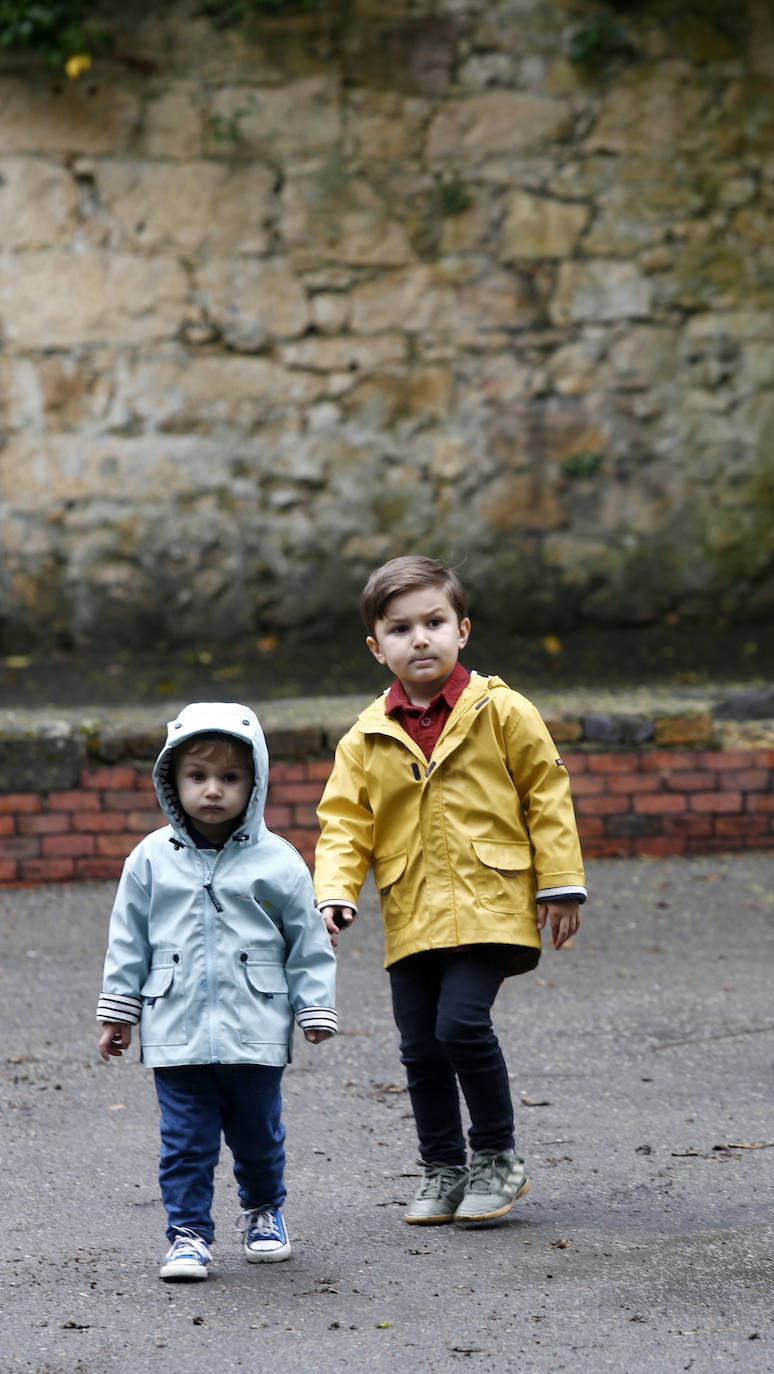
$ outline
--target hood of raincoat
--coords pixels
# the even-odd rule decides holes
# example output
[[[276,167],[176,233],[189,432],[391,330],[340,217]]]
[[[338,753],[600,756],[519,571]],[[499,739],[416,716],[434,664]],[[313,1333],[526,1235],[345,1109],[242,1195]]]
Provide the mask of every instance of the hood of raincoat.
[[[269,760],[265,739],[256,715],[250,708],[238,703],[199,702],[186,706],[167,726],[167,738],[154,766],[153,779],[160,807],[168,822],[178,834],[186,834],[186,817],[181,806],[174,779],[174,755],[176,748],[196,735],[216,733],[235,738],[248,745],[252,752],[254,781],[252,789],[239,830],[254,841],[265,828],[264,811],[268,786]]]

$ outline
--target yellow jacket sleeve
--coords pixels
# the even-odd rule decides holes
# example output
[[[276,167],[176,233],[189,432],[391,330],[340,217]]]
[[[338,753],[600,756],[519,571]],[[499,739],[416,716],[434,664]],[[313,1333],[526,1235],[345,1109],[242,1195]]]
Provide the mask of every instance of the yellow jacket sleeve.
[[[374,827],[365,774],[360,755],[350,732],[342,739],[337,747],[333,771],[326,785],[317,813],[321,831],[315,853],[315,892],[319,905],[327,900],[355,907],[372,859]]]

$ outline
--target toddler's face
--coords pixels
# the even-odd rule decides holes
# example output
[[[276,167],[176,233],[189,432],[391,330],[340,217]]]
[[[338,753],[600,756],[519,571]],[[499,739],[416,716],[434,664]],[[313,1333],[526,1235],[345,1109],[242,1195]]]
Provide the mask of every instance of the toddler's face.
[[[175,761],[175,779],[181,805],[203,835],[217,843],[222,843],[233,831],[234,823],[244,811],[251,793],[253,781],[252,769],[227,742],[222,745],[210,742],[198,749],[195,740],[190,746],[181,750]]]
[[[428,701],[438,692],[456,664],[460,651],[467,642],[471,625],[467,618],[460,621],[446,593],[436,587],[422,587],[415,590],[394,596],[388,603],[383,616],[376,622],[374,636],[369,636],[367,642],[374,656],[401,680],[410,699],[422,704]]]

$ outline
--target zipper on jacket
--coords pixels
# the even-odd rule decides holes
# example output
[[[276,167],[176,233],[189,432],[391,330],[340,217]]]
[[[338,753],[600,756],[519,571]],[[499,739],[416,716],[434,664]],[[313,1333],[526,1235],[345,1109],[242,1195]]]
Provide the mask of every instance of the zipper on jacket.
[[[215,945],[214,920],[211,907],[205,907],[204,916],[205,970],[209,1026],[208,1031],[212,1062],[220,1062],[219,1045],[217,1039],[218,1013],[217,1004],[217,961]],[[214,869],[220,856],[219,854],[211,868],[203,859],[205,869],[203,886],[215,911],[222,912],[223,908],[214,894],[213,887]],[[197,851],[200,857],[202,852]]]

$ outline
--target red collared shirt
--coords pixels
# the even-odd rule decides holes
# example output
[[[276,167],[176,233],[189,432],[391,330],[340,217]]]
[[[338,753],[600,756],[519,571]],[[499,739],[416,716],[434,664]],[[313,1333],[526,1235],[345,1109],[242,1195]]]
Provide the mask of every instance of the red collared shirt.
[[[453,708],[469,681],[470,675],[458,661],[441,689],[426,707],[414,705],[409,699],[400,680],[396,679],[389,690],[385,702],[385,713],[395,718],[424,753],[425,757],[429,760],[443,728]]]

